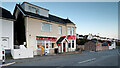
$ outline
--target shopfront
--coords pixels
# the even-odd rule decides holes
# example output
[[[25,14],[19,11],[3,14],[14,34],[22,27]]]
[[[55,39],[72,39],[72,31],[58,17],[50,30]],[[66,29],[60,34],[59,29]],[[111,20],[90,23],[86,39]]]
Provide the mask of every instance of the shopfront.
[[[69,41],[68,46],[68,51],[75,51],[75,44],[76,46],[75,40],[75,36],[67,36],[67,40]]]
[[[37,55],[40,55],[41,51],[41,46],[44,47],[44,51],[45,55],[49,54],[53,54],[54,53],[55,43],[57,42],[54,42],[58,39],[54,37],[46,37],[38,36],[36,37],[37,43]]]
[[[69,41],[67,40],[66,36],[63,36],[59,38],[56,43],[57,43],[58,49],[59,54],[60,53],[67,52],[68,50],[68,45]]]

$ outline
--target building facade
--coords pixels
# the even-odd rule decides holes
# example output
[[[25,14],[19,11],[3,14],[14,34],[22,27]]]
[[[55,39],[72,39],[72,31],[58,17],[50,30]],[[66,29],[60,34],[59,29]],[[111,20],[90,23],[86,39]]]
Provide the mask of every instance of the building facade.
[[[0,8],[0,13],[1,11],[0,16],[0,46],[2,46],[5,50],[9,50],[13,49],[13,22],[16,20],[14,18],[9,11],[1,7]]]
[[[23,2],[22,4],[16,4],[15,10],[14,11],[14,15],[16,19],[14,26],[15,26],[15,31],[14,29],[15,37],[14,35],[15,39],[14,41],[16,42],[13,44],[17,45],[21,45],[25,42],[27,43],[26,46],[28,48],[32,48],[34,51],[34,55],[40,55],[41,51],[41,44],[44,47],[45,53],[52,54],[54,53],[54,49],[57,48],[59,53],[71,51],[75,51],[76,47],[76,29],[75,24],[68,19],[64,19],[53,15],[49,14],[49,10],[32,4],[27,2]]]

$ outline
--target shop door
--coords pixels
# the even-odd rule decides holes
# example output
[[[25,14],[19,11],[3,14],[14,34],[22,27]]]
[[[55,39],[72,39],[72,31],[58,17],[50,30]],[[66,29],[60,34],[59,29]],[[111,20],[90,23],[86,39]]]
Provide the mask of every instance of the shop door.
[[[45,44],[46,44],[45,47],[45,53],[49,54],[47,53],[49,53],[50,41],[46,41]]]
[[[63,52],[65,52],[66,47],[65,49],[66,46],[64,42],[63,45]]]

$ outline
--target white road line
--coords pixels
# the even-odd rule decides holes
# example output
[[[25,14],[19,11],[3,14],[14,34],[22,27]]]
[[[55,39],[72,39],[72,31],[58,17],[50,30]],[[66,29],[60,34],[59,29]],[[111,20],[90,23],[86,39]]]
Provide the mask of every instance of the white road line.
[[[13,62],[11,63],[0,65],[1,66],[8,66],[16,63],[17,62]]]
[[[117,49],[118,53],[119,56],[120,54],[120,53]]]
[[[79,64],[91,61],[95,60],[97,58],[92,58],[94,59],[89,59],[84,61],[78,62]]]

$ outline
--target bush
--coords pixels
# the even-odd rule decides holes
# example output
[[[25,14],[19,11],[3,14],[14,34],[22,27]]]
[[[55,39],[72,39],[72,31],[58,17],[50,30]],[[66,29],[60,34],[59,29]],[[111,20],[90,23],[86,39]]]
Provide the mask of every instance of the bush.
[[[90,40],[87,39],[76,39],[76,44],[81,45],[83,45]]]
[[[9,54],[5,54],[5,58],[8,59],[12,59],[12,56],[10,52]]]

